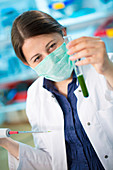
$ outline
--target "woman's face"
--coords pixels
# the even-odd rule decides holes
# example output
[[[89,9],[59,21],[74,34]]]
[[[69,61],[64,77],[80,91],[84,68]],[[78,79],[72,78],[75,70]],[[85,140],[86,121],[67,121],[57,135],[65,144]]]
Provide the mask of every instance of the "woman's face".
[[[30,38],[25,40],[24,44],[22,48],[23,53],[30,67],[34,68],[35,67],[48,55],[51,53],[60,46],[63,42],[63,37],[58,33],[53,33],[49,34],[44,34]]]

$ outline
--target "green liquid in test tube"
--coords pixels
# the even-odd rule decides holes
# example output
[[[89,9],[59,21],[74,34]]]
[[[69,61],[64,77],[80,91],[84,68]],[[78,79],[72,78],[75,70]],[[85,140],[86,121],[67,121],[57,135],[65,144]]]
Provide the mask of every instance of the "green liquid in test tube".
[[[85,83],[85,82],[82,71],[81,66],[76,66],[75,63],[76,61],[74,61],[73,64],[75,73],[77,76],[81,89],[84,97],[88,97],[89,95],[86,84]],[[70,36],[64,36],[63,39],[64,37],[64,41],[67,45],[68,42],[72,40]],[[78,61],[80,60],[76,60]]]

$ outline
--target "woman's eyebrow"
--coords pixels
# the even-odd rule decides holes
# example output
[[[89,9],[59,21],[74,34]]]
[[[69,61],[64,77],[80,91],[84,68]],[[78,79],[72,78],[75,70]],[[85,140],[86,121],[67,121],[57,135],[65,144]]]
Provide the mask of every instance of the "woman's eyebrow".
[[[45,47],[47,48],[51,42],[55,40],[54,38],[53,40],[51,40],[48,44],[47,43]]]

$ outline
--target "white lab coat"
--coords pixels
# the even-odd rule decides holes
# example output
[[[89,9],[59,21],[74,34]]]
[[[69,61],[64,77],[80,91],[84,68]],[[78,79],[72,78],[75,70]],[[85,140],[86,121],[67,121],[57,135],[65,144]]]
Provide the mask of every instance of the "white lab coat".
[[[40,77],[32,84],[28,91],[26,112],[30,123],[32,127],[32,130],[51,130],[52,132],[45,133],[39,134],[35,134],[33,135],[36,148],[34,148],[25,144],[20,143],[20,151],[19,160],[15,159],[12,155],[9,154],[9,168],[12,170],[18,169],[19,170],[67,170],[66,150],[65,146],[64,131],[64,124],[63,113],[55,97],[47,90],[43,86],[43,79],[44,78]],[[77,104],[78,114],[81,122],[89,139],[93,146],[101,162],[106,170],[113,170],[113,91],[107,83],[103,76],[98,74],[92,66],[88,65],[83,67],[83,72],[86,84],[88,88],[89,94],[89,98],[84,98],[80,89],[80,85],[74,92],[78,100]],[[113,55],[111,55],[111,56],[113,60]]]

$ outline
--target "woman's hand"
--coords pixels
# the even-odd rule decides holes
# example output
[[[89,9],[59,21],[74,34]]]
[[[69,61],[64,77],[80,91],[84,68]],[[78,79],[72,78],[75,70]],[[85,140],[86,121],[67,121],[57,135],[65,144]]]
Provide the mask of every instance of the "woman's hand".
[[[18,159],[19,155],[19,144],[15,141],[12,139],[8,137],[9,138],[0,138],[0,146],[4,148],[9,152],[15,157]]]
[[[0,146],[3,147],[6,141],[6,138],[0,138]]]
[[[77,39],[76,39],[68,43],[67,48],[69,49],[68,54],[71,55],[70,60],[74,61],[75,60],[84,58],[84,59],[77,62],[76,61],[76,65],[83,65],[90,64],[95,68],[98,73],[103,74],[109,67],[110,61],[107,55],[106,50],[105,44],[100,38],[96,37],[82,37]]]
[[[98,73],[104,75],[107,80],[112,87],[113,87],[113,64],[108,57],[106,50],[105,43],[98,37],[83,37],[70,41],[67,45],[67,47],[69,51],[67,52],[69,55],[73,55],[70,58],[70,60],[74,61],[75,60],[84,58],[82,59],[84,60],[77,61],[76,64],[77,66],[90,64],[95,68]]]

